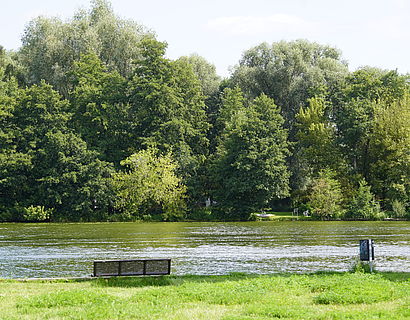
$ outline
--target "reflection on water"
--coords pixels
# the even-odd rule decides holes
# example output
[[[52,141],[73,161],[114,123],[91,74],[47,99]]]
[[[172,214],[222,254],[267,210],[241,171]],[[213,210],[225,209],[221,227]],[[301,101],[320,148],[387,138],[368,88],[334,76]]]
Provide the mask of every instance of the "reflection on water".
[[[410,222],[287,222],[210,223],[104,223],[82,224],[0,224],[0,278],[82,276],[91,275],[92,260],[146,258],[172,258],[172,274],[225,274],[231,272],[264,273],[287,272],[311,272],[321,270],[330,270],[339,271],[348,270],[358,254],[358,243],[360,239],[373,238],[375,243],[376,268],[381,271],[410,271]]]

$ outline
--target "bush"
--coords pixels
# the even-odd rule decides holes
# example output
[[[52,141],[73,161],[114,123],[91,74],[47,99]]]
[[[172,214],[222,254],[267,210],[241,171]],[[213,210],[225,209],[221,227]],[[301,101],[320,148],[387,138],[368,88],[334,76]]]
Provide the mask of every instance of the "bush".
[[[359,187],[351,199],[349,204],[348,209],[345,215],[346,218],[355,219],[376,220],[384,218],[384,214],[380,210],[380,204],[376,201],[374,196],[371,192],[370,188],[364,180],[359,182]]]
[[[370,273],[370,265],[369,263],[365,263],[359,259],[356,259],[350,269],[350,272],[355,273]],[[375,270],[374,261],[373,264],[373,273]]]
[[[24,208],[23,219],[24,221],[31,222],[40,222],[49,221],[52,216],[53,213],[53,209],[47,209],[43,206],[35,206],[31,205],[30,207],[26,208]]]
[[[397,218],[402,218],[406,217],[407,214],[406,209],[406,205],[402,202],[396,199],[392,203],[392,217]]]
[[[17,219],[16,216],[11,209],[0,206],[0,222],[5,222],[14,221]]]
[[[312,215],[321,219],[336,218],[343,214],[343,209],[341,205],[343,198],[340,183],[334,178],[335,174],[330,170],[325,170],[320,172],[318,177],[312,181],[309,192],[308,197],[307,195],[308,201],[307,206],[311,209]]]
[[[187,217],[188,220],[203,221],[211,221],[216,220],[215,214],[211,208],[209,207],[203,207],[201,208],[197,208],[190,211]]]

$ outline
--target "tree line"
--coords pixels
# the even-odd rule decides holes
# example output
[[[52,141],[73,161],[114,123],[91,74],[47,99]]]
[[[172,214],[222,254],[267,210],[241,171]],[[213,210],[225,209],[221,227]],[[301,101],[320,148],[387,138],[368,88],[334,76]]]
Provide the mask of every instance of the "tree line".
[[[196,54],[173,60],[166,58],[166,43],[157,40],[154,33],[143,26],[117,17],[106,0],[93,0],[90,10],[80,10],[68,21],[52,18],[39,17],[28,23],[23,36],[21,48],[14,52],[0,48],[0,221],[119,221],[152,219],[170,221],[190,219],[248,220],[252,213],[268,210],[308,210],[312,216],[322,219],[361,219],[408,218],[410,209],[410,76],[366,66],[350,73],[338,49],[303,40],[263,43],[244,52],[228,79],[220,79],[214,66]]]

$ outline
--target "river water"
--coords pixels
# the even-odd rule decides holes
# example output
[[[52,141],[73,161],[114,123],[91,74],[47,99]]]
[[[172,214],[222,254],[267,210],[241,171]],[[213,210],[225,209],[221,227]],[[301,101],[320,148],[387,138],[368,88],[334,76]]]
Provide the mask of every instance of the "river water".
[[[199,223],[93,223],[71,224],[0,224],[0,278],[63,277],[89,276],[92,272],[92,260],[154,258],[172,258],[172,274],[225,274],[233,272],[260,273],[295,272],[312,272],[321,270],[344,271],[349,269],[358,255],[359,239],[375,239],[375,269],[382,271],[410,271],[410,222],[326,222],[290,221],[286,222]]]

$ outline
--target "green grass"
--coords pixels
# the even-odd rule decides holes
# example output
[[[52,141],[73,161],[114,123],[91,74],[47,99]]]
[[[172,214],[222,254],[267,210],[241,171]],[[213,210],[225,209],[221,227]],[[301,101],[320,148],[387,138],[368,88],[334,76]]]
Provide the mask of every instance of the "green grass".
[[[84,281],[24,281],[0,280],[0,319],[173,319],[180,320],[204,319],[208,320],[219,319],[227,320],[252,319],[410,319],[410,273],[378,273],[374,274],[356,273],[318,273],[300,275],[290,274],[257,276],[241,274],[234,274],[227,276],[175,276],[140,278],[134,277],[124,278],[96,279]]]

